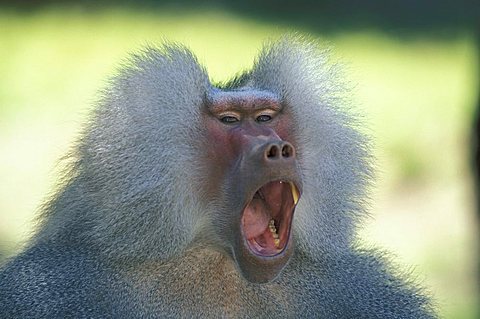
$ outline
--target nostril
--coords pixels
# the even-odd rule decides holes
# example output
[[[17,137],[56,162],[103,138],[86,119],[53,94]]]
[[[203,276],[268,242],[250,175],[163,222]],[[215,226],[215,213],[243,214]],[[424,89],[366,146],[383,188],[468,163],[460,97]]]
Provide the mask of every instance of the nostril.
[[[294,156],[294,150],[292,145],[287,143],[288,144],[284,144],[282,148],[282,157],[287,158]]]
[[[277,145],[271,145],[268,149],[266,153],[267,158],[269,159],[273,159],[278,157],[279,155],[279,149]]]

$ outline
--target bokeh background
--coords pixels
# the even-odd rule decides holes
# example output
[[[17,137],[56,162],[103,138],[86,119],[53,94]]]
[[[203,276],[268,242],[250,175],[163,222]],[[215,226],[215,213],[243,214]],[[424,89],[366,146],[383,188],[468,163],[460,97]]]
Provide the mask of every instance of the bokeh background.
[[[19,1],[0,1],[0,262],[20,250],[34,226],[34,217],[47,194],[52,191],[61,168],[60,159],[68,150],[102,87],[127,55],[148,43],[159,43],[164,39],[182,42],[191,48],[207,67],[213,81],[221,81],[250,66],[263,41],[292,31],[308,35],[333,48],[336,57],[345,63],[345,72],[354,87],[351,100],[365,118],[365,131],[374,139],[378,173],[375,185],[372,189],[371,219],[358,237],[366,245],[377,245],[393,252],[394,258],[431,290],[443,318],[478,318],[478,224],[470,165],[471,130],[479,85],[480,2],[467,0],[449,1],[420,0],[416,1],[356,1],[262,0],[237,2],[232,0],[194,1]]]

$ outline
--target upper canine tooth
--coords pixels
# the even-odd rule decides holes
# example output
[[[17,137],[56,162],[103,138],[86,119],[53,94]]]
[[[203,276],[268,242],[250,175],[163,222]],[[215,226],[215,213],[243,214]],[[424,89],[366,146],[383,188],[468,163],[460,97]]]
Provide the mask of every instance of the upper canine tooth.
[[[298,191],[295,186],[291,181],[290,183],[291,189],[294,202],[294,205],[296,205],[298,201],[299,197]]]

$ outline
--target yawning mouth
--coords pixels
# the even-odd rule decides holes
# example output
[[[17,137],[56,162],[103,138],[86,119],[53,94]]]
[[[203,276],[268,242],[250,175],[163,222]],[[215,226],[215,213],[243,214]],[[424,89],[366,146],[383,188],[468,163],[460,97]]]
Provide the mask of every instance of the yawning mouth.
[[[275,256],[283,251],[287,245],[289,240],[292,220],[295,206],[299,198],[299,192],[296,186],[292,182],[278,181],[274,181],[266,184],[257,190],[250,202],[248,202],[243,212],[241,223],[242,232],[250,251],[257,255],[265,257]]]

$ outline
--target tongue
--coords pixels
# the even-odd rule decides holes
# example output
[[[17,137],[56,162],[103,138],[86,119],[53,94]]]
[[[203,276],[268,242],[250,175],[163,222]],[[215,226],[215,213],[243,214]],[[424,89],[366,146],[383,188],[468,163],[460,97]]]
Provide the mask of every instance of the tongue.
[[[266,231],[271,217],[266,208],[263,200],[254,198],[250,203],[245,209],[243,215],[242,222],[243,220],[243,230],[244,234],[247,239],[252,239],[260,235]]]

